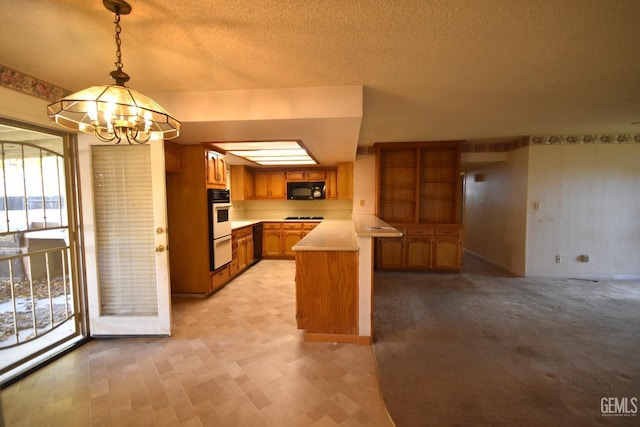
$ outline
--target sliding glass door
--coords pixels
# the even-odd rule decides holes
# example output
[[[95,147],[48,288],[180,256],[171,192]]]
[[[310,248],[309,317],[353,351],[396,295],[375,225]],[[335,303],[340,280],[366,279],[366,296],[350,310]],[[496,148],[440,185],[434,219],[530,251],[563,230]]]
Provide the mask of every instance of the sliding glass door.
[[[0,382],[4,382],[64,346],[84,337],[86,333],[81,314],[85,308],[79,271],[80,264],[76,185],[75,154],[69,136],[4,120],[0,124]]]

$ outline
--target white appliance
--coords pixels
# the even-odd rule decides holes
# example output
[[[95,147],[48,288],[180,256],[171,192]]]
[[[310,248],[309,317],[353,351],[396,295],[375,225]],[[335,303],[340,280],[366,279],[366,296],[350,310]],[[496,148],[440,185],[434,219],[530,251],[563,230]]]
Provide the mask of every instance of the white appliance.
[[[231,262],[232,258],[232,250],[231,225],[229,211],[231,206],[229,195],[229,190],[212,189],[208,189],[209,221],[210,257],[210,271],[214,271],[222,267]]]

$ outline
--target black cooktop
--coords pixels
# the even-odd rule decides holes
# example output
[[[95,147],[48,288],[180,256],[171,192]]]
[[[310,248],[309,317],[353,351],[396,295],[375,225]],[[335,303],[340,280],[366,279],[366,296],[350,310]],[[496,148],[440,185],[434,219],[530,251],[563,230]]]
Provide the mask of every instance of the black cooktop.
[[[323,220],[323,217],[321,216],[289,216],[284,219],[286,220]]]

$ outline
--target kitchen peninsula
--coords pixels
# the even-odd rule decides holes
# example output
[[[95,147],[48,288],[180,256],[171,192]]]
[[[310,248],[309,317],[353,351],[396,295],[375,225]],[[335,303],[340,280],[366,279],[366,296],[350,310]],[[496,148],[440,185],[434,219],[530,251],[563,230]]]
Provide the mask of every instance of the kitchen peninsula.
[[[299,329],[305,329],[305,341],[348,342],[363,344],[371,344],[372,319],[373,237],[398,237],[402,235],[399,231],[373,215],[353,215],[352,220],[330,220],[324,221],[292,248],[296,254],[296,316]]]

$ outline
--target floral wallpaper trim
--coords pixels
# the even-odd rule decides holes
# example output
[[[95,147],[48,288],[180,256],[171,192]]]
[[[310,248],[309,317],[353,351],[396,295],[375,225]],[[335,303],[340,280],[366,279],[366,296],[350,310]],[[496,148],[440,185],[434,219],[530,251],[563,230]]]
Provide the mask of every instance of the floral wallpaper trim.
[[[64,89],[22,73],[11,69],[0,64],[0,86],[8,88],[42,99],[53,102],[72,93]]]
[[[588,135],[566,135],[532,136],[526,137],[513,141],[493,144],[469,143],[463,144],[462,149],[463,152],[506,152],[527,146],[540,145],[575,145],[598,144],[627,144],[640,143],[640,134],[615,134],[603,135],[592,134]]]

